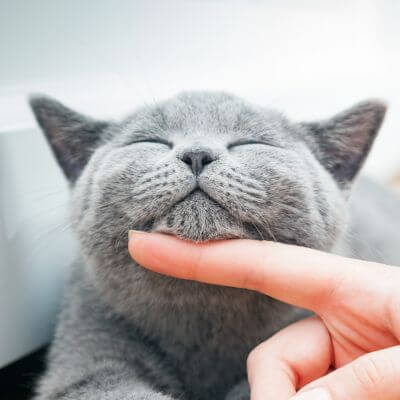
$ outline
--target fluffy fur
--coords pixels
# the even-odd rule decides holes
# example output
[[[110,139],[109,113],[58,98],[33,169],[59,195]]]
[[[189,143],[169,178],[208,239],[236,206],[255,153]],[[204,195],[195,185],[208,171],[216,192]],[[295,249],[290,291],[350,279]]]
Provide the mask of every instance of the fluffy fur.
[[[81,259],[75,266],[48,361],[48,369],[37,389],[37,400],[63,399],[102,400],[175,398],[195,400],[248,398],[245,363],[248,352],[279,329],[304,315],[303,311],[253,292],[178,280],[153,273],[135,264],[127,253],[127,233],[129,229],[164,232],[195,241],[229,238],[246,238],[273,240],[372,259],[400,262],[400,251],[371,234],[363,239],[356,211],[352,213],[348,229],[347,205],[351,187],[380,127],[386,108],[379,100],[361,103],[329,120],[312,123],[293,123],[276,111],[251,105],[234,96],[223,93],[189,92],[153,106],[142,107],[120,123],[95,121],[81,115],[48,98],[36,97],[31,99],[32,108],[54,151],[55,155],[71,184],[73,225],[81,245]],[[380,234],[391,224],[400,222],[399,203],[390,192],[379,195],[374,185],[360,199],[367,213],[372,211],[385,221]],[[370,191],[381,200],[368,203]]]

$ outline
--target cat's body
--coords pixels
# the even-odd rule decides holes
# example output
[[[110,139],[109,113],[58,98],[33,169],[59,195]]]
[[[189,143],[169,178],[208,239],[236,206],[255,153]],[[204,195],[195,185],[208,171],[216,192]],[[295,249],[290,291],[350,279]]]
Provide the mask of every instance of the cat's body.
[[[165,277],[143,269],[131,260],[126,249],[127,231],[132,228],[165,232],[196,241],[225,238],[244,237],[282,241],[358,257],[400,264],[400,255],[395,236],[385,240],[385,229],[393,229],[400,221],[399,202],[393,194],[374,187],[370,182],[360,180],[353,196],[349,225],[346,224],[346,201],[350,185],[370,147],[384,115],[384,106],[375,102],[364,103],[326,122],[313,124],[292,124],[274,111],[255,108],[230,95],[210,93],[190,93],[153,107],[142,109],[119,125],[88,120],[50,100],[34,99],[32,104],[38,120],[48,137],[60,164],[73,185],[73,206],[74,226],[82,246],[82,260],[75,265],[49,359],[48,371],[38,387],[38,399],[114,400],[171,398],[196,400],[246,397],[246,358],[250,350],[281,328],[304,315],[303,311],[278,302],[260,294],[243,290],[212,286]],[[360,225],[366,223],[365,212],[380,218],[372,231]]]
[[[400,196],[389,189],[377,184],[370,179],[360,178],[356,183],[351,196],[349,204],[349,221],[345,236],[338,247],[338,253],[348,256],[372,261],[381,262],[393,265],[400,265],[399,237],[400,207]]]

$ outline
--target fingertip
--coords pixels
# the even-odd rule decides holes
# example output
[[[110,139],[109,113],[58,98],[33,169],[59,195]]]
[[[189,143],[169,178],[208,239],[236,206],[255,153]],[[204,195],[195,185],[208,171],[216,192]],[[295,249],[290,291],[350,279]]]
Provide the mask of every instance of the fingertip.
[[[141,260],[148,253],[154,251],[156,247],[160,247],[164,241],[170,239],[167,235],[159,233],[152,233],[143,231],[135,230],[128,230],[128,249],[131,256],[138,262],[140,257]]]
[[[148,235],[148,233],[140,231],[134,230],[129,230],[128,233],[128,250],[132,258],[136,259],[139,253],[140,248],[144,238]]]
[[[177,259],[182,258],[187,262],[190,258],[190,249],[187,251],[188,244],[181,240],[175,237],[161,233],[152,233],[140,231],[129,231],[128,251],[132,258],[141,266],[152,271],[167,275],[174,275],[182,278],[186,278],[185,270],[179,268],[180,264]],[[181,257],[176,257],[178,252]]]

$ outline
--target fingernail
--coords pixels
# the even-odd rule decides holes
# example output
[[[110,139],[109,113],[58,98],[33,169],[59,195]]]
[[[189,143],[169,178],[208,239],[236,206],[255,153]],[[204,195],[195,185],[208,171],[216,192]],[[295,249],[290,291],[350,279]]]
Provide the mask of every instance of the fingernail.
[[[132,236],[138,233],[143,233],[143,232],[136,230],[129,230],[128,233],[128,240],[130,240]]]
[[[332,400],[332,399],[329,393],[324,389],[319,388],[317,389],[313,389],[302,393],[290,398],[290,400]]]

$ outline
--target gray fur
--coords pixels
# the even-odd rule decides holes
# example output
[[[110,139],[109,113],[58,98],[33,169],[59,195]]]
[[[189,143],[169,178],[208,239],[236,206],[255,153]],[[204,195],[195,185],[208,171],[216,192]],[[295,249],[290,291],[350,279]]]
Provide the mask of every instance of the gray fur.
[[[48,370],[38,386],[37,400],[63,399],[102,400],[175,398],[180,399],[221,399],[238,400],[248,398],[245,364],[247,355],[252,348],[292,321],[304,316],[305,312],[254,292],[178,280],[145,270],[130,259],[127,250],[127,233],[129,229],[164,232],[195,241],[229,238],[246,238],[274,240],[361,257],[371,245],[376,250],[367,258],[400,263],[400,252],[372,234],[364,241],[353,216],[347,229],[347,203],[350,187],[368,152],[383,119],[385,107],[378,101],[364,102],[328,121],[313,123],[293,123],[275,111],[254,106],[226,93],[189,92],[157,105],[142,108],[120,123],[100,123],[83,117],[47,98],[37,98],[31,104],[72,187],[72,215],[74,227],[81,244],[81,261],[75,266],[48,361]],[[379,218],[386,201],[400,205],[391,193],[385,193],[383,204],[372,200],[368,206]],[[188,166],[188,154],[207,153],[207,163]],[[400,220],[399,211],[395,219],[387,222],[394,224]],[[360,181],[360,188],[371,184]],[[362,197],[368,197],[372,187]],[[357,243],[352,239],[359,234]]]
[[[92,152],[97,145],[100,138],[100,133],[109,127],[109,123],[101,121],[95,121],[87,117],[73,111],[56,101],[42,96],[31,96],[30,103],[38,123],[42,129],[51,145],[59,164],[70,181],[74,182],[87,162]]]

